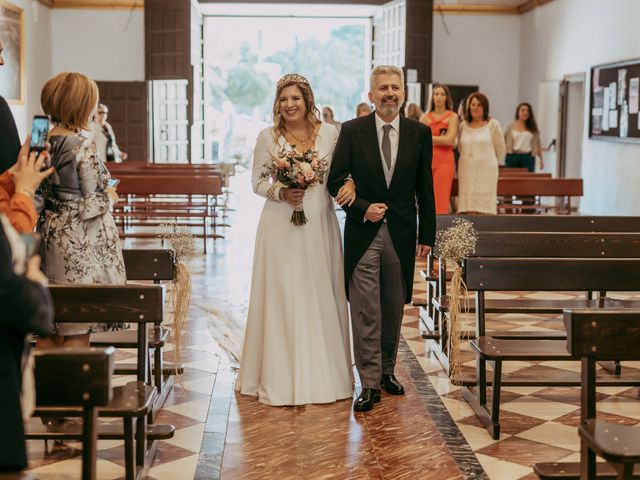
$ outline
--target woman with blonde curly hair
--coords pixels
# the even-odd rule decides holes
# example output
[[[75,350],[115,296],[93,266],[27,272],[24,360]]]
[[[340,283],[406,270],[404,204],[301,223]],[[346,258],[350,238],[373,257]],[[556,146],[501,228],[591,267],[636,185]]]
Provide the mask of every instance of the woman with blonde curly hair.
[[[114,188],[109,186],[110,174],[96,154],[94,140],[88,132],[90,120],[98,105],[98,89],[95,82],[83,74],[72,72],[63,72],[47,81],[42,90],[41,97],[42,110],[52,119],[54,127],[49,133],[51,162],[56,171],[42,183],[42,194],[44,198],[44,210],[41,215],[37,226],[42,238],[42,268],[51,283],[84,284],[125,284],[126,277],[121,247],[117,229],[110,210],[118,197]],[[55,327],[55,334],[39,342],[43,346],[61,346],[88,345],[91,333],[119,328],[120,325],[100,323],[58,323]]]
[[[333,125],[320,122],[309,82],[301,75],[289,74],[278,80],[273,108],[274,125],[260,132],[254,151],[252,183],[255,192],[266,198],[256,236],[250,298],[241,365],[236,387],[242,394],[257,396],[259,401],[273,406],[331,402],[352,397],[353,381],[347,303],[344,291],[343,261],[340,232],[333,201],[326,188],[326,182],[309,186],[306,190],[288,188],[271,175],[270,166],[282,151],[308,152],[314,159],[326,161],[330,165],[338,133]],[[355,197],[353,182],[347,181],[337,198],[340,203],[351,203]],[[308,222],[303,225],[295,225],[290,222],[294,209],[303,203]]]

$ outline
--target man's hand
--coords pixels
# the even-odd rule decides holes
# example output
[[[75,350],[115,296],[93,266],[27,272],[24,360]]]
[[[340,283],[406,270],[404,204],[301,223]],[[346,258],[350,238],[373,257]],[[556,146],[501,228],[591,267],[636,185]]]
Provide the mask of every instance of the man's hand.
[[[431,247],[427,245],[417,244],[416,251],[416,256],[419,257],[426,257],[431,251]]]
[[[356,198],[356,194],[355,183],[351,180],[347,180],[344,184],[340,189],[335,199],[338,205],[342,206],[346,204],[347,206],[351,206],[354,202]]]
[[[365,220],[376,223],[382,220],[388,208],[384,203],[372,203],[368,208],[365,214]]]

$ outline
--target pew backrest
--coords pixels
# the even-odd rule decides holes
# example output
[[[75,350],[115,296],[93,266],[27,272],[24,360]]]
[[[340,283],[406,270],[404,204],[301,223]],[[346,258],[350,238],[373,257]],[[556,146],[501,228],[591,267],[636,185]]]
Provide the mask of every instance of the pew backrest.
[[[120,181],[117,192],[121,195],[187,195],[191,194],[202,195],[218,195],[222,193],[223,179],[221,175],[179,174],[174,175],[167,172],[162,174],[146,174],[134,175],[124,174],[117,177]]]
[[[176,275],[175,256],[173,251],[169,249],[123,249],[123,254],[127,280],[134,280],[170,281],[175,279]]]
[[[640,216],[566,216],[544,215],[456,215],[436,215],[436,230],[442,230],[452,226],[454,219],[459,218],[469,220],[477,231],[543,232],[640,232]]]
[[[563,257],[586,258],[629,258],[640,257],[640,233],[612,233],[548,232],[509,232],[479,231],[474,256],[485,257]]]
[[[567,350],[575,357],[590,357],[602,360],[640,360],[640,309],[589,309],[585,310],[564,310],[563,319],[567,333]]]
[[[105,348],[82,348],[38,349],[34,350],[35,368],[36,404],[40,407],[106,406],[112,399],[112,386],[111,379],[113,374],[115,350],[112,346]]]
[[[470,257],[465,262],[464,268],[465,282],[469,290],[480,291],[640,291],[640,258],[542,258],[534,257],[530,258]]]
[[[130,284],[128,285],[50,285],[49,290],[53,300],[56,322],[91,322],[156,323],[162,323],[164,299],[164,285],[154,285]]]

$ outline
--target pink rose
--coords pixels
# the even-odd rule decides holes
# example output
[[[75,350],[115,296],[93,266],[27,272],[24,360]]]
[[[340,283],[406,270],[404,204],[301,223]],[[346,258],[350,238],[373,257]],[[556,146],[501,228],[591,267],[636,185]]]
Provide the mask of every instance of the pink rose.
[[[278,168],[284,169],[288,169],[290,166],[289,162],[284,158],[281,158],[277,160],[277,164]]]

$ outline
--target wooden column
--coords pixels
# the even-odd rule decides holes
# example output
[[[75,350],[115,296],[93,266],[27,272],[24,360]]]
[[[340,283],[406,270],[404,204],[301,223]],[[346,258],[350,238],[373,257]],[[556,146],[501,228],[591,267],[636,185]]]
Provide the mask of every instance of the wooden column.
[[[406,8],[405,61],[405,69],[415,69],[418,73],[418,80],[422,85],[423,93],[424,87],[432,81],[432,60],[433,38],[433,0],[405,0]],[[426,103],[426,98],[422,98],[422,104]]]

